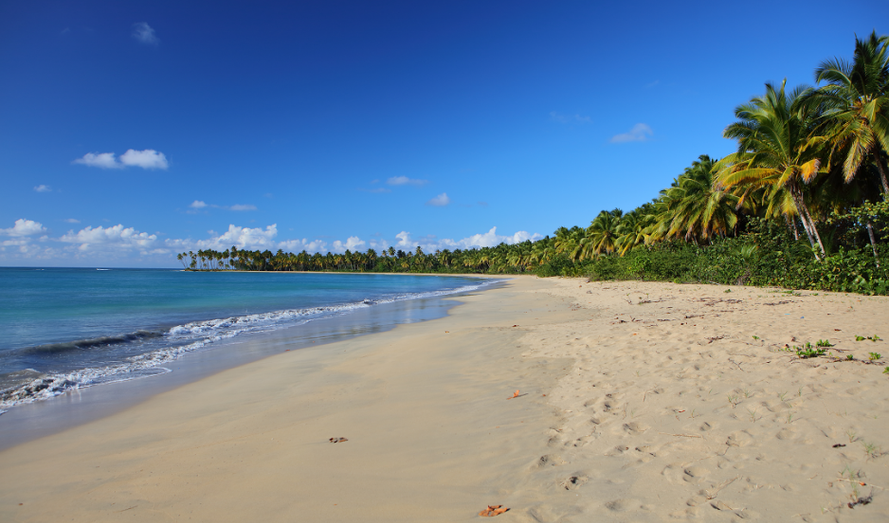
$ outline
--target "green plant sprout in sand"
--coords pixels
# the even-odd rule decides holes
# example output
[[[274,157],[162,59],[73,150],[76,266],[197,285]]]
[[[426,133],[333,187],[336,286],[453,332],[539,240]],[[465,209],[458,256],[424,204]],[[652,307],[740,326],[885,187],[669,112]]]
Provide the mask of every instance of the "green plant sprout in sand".
[[[862,341],[866,339],[870,340],[874,342],[881,341],[883,340],[877,335],[865,337],[857,335],[855,337],[856,341]]]
[[[794,346],[793,348],[796,352],[797,356],[802,359],[816,357],[824,355],[826,352],[826,348],[814,347],[810,342],[806,342],[804,346],[800,347]]]
[[[881,358],[881,354],[876,352],[870,352],[869,354],[869,358],[868,358],[870,362],[874,362],[880,360]]]
[[[881,456],[882,452],[881,448],[874,444],[866,442],[862,442],[866,456],[866,460],[875,459]]]

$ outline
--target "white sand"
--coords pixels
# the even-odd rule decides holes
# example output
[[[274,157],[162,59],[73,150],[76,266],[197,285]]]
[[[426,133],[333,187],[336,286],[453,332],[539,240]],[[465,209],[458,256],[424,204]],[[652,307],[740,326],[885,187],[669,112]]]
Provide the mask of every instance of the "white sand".
[[[127,411],[0,453],[0,521],[468,521],[489,503],[512,508],[495,521],[736,521],[889,521],[889,455],[889,378],[881,365],[864,364],[870,351],[889,353],[889,342],[854,341],[856,335],[889,337],[889,299],[806,292],[790,295],[746,288],[642,283],[602,283],[522,277],[499,289],[468,297],[449,317],[316,348],[294,351],[231,370],[152,398]],[[829,338],[835,357],[853,354],[857,361],[800,360],[780,347]],[[854,490],[870,504],[848,508]],[[330,437],[347,437],[346,443],[328,443]],[[518,388],[522,396],[506,400]]]

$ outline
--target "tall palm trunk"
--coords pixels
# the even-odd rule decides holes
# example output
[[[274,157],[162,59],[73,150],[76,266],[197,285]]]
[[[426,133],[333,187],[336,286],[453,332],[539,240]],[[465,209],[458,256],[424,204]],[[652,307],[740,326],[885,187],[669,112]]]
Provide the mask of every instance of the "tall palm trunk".
[[[866,226],[868,232],[869,238],[875,259],[875,263],[877,268],[881,267],[880,266],[879,261],[875,247],[875,238],[874,238],[872,222],[868,219]]]
[[[785,220],[788,227],[792,232],[795,240],[799,240],[799,234],[795,219],[791,219],[789,215],[785,214],[784,215]]]
[[[880,151],[876,151],[875,156],[875,162],[877,166],[880,176],[884,195],[889,195],[889,183],[887,183],[887,176],[883,166],[882,155]]]
[[[826,252],[814,222],[805,203],[801,190],[795,182],[790,188],[790,191],[799,215],[802,222],[808,238],[813,249],[816,258],[819,262],[821,258],[815,246],[815,240],[816,240],[821,253]]]

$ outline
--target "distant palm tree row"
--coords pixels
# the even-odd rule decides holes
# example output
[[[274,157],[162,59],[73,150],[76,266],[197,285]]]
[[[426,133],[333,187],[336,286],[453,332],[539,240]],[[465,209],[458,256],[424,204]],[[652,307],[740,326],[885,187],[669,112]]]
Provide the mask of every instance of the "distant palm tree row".
[[[531,256],[535,244],[529,241],[514,245],[501,244],[497,246],[463,250],[439,250],[429,254],[424,253],[421,247],[417,246],[414,252],[399,250],[391,247],[378,253],[373,249],[362,252],[347,250],[343,253],[311,254],[305,251],[298,253],[240,250],[234,247],[221,252],[213,250],[192,251],[178,255],[178,259],[186,269],[195,270],[297,271],[399,272],[480,273],[506,273],[525,272],[540,263]]]
[[[724,137],[737,141],[737,151],[719,160],[703,154],[652,201],[624,214],[620,209],[600,212],[588,227],[559,228],[552,236],[533,242],[460,250],[441,250],[426,255],[419,246],[414,253],[395,250],[319,254],[237,250],[184,252],[178,258],[187,269],[202,270],[433,272],[474,272],[511,273],[532,271],[558,258],[574,264],[610,255],[623,256],[633,249],[649,248],[661,242],[685,242],[705,248],[717,241],[746,234],[748,224],[756,220],[780,223],[796,240],[807,242],[815,259],[820,261],[838,248],[859,248],[869,244],[875,258],[889,220],[887,161],[889,154],[889,37],[873,34],[863,40],[856,37],[852,61],[836,58],[824,61],[814,70],[815,87],[801,86],[788,91],[784,82],[779,85],[765,84],[765,93],[735,108],[736,121],[725,128]]]

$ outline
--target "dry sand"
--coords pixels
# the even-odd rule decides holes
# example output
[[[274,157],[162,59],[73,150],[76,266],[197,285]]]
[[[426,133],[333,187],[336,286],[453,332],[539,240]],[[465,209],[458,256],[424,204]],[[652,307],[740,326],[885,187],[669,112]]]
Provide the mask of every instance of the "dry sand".
[[[889,521],[889,409],[889,376],[882,374],[885,364],[866,364],[869,352],[889,353],[889,342],[855,341],[855,335],[889,337],[889,298],[804,292],[789,294],[749,288],[632,282],[606,283],[520,277],[503,288],[465,297],[449,317],[320,347],[288,352],[231,370],[154,397],[126,411],[0,453],[0,521],[468,521],[490,503],[512,508],[496,521],[736,521]],[[781,348],[829,338],[833,356],[802,360]],[[849,501],[871,501],[848,508]],[[331,437],[349,439],[333,445]]]

